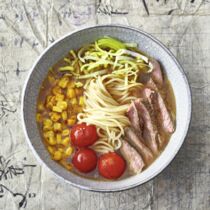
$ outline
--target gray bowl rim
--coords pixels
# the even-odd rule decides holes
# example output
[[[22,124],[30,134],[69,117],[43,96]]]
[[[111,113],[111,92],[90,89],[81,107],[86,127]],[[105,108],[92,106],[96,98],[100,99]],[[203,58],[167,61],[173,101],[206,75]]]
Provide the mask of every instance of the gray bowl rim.
[[[103,192],[114,192],[126,190],[142,185],[150,181],[163,172],[170,164],[175,158],[184,142],[188,133],[191,122],[192,116],[192,95],[191,90],[186,74],[178,61],[172,52],[160,41],[152,35],[140,29],[138,29],[134,27],[117,24],[106,24],[102,25],[98,25],[87,27],[82,28],[66,34],[54,42],[45,49],[43,51],[38,57],[29,71],[28,75],[26,78],[23,88],[22,92],[21,107],[21,119],[25,137],[28,144],[34,155],[39,162],[39,163],[44,165],[57,177],[67,183],[80,189],[83,189],[88,191]],[[177,150],[174,152],[174,156],[163,166],[155,173],[154,173],[149,177],[145,180],[143,182],[139,183],[138,182],[134,184],[129,186],[116,189],[109,189],[111,190],[104,189],[100,189],[92,187],[87,187],[82,185],[76,184],[70,181],[65,179],[61,176],[59,175],[50,168],[48,166],[40,157],[37,153],[31,142],[29,137],[27,131],[24,118],[24,105],[25,91],[27,87],[28,82],[32,73],[36,66],[38,62],[47,51],[62,40],[73,34],[75,34],[83,31],[89,29],[99,28],[103,28],[105,27],[115,27],[125,29],[127,29],[140,33],[150,39],[162,48],[171,58],[175,63],[178,68],[179,71],[181,72],[187,88],[187,92],[189,101],[188,114],[189,118],[187,120],[187,124],[185,128],[185,130]]]

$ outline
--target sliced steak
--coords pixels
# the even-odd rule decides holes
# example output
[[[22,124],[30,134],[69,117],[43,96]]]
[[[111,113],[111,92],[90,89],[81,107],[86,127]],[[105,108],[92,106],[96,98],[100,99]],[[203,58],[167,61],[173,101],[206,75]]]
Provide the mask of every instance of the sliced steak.
[[[165,132],[169,133],[173,133],[175,129],[175,126],[172,118],[169,111],[168,110],[165,102],[162,96],[158,91],[157,87],[153,81],[152,79],[151,79],[147,81],[146,86],[151,88],[145,88],[140,92],[142,92],[142,96],[149,99],[148,100],[152,103],[155,110],[156,116],[158,123],[162,128]]]
[[[169,111],[168,110],[166,104],[163,99],[160,93],[157,92],[153,98],[154,104],[156,108],[157,118],[159,124],[165,132],[169,133],[173,133],[175,129],[175,126],[172,118]]]
[[[146,145],[151,149],[154,154],[158,154],[158,144],[157,142],[159,141],[158,138],[159,137],[157,127],[155,123],[155,120],[154,111],[151,106],[148,100],[146,99],[136,99],[135,102],[135,104],[139,113],[142,118],[144,123],[143,136],[143,137],[145,140]]]
[[[157,86],[154,82],[152,78],[150,77],[145,83],[146,87],[147,87],[153,90],[158,91],[158,87]]]
[[[159,147],[159,149],[162,148],[162,144],[163,145],[165,141],[164,137],[160,135],[160,131],[162,131],[161,128],[162,128],[162,124],[163,124],[159,117],[159,112],[157,104],[158,101],[157,97],[162,96],[157,92],[156,91],[149,89],[151,88],[145,88],[144,90],[143,88],[141,95],[148,100],[152,109],[152,112],[154,117],[153,122],[154,120],[153,124],[157,125],[158,134],[157,139]]]
[[[158,61],[154,59],[151,59],[150,62],[153,66],[153,70],[151,74],[152,78],[157,85],[161,87],[163,84],[163,75],[161,70],[160,65]]]
[[[145,164],[141,156],[140,155],[127,141],[123,140],[122,141],[122,145],[120,149],[120,151],[125,160],[126,160],[129,171],[133,174],[137,174],[141,172],[145,165]]]
[[[126,139],[130,144],[132,146],[136,149],[143,158],[144,162],[148,165],[153,161],[153,155],[150,149],[146,146],[145,145],[142,140],[142,138],[139,138],[139,137],[131,127],[126,127],[125,129],[125,133]]]
[[[138,110],[137,110],[135,105],[134,102],[131,102],[131,104],[127,111],[127,115],[131,123],[131,126],[137,131],[139,136],[143,135],[142,134],[143,123],[141,117],[139,117],[138,112]]]
[[[153,100],[155,96],[156,92],[155,94],[155,91],[149,88],[145,88],[141,90],[141,94],[142,98],[144,98],[148,100],[150,104],[152,109],[155,110],[153,106]]]

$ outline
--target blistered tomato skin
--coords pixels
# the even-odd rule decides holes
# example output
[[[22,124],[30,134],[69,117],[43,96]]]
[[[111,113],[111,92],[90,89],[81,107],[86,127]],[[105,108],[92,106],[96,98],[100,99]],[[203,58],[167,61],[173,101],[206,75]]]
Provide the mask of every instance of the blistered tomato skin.
[[[107,153],[100,156],[98,162],[98,170],[101,176],[102,176],[108,179],[116,179],[120,177],[124,172],[125,171],[126,165],[125,161],[121,156],[114,152],[109,152],[111,153]]]
[[[87,173],[92,171],[96,168],[97,162],[97,156],[94,150],[87,148],[81,148],[75,153],[73,157],[72,162],[75,168],[79,170],[80,172]]]
[[[82,123],[74,126],[73,127],[71,131],[71,140],[74,146],[80,147],[85,147],[90,146],[95,143],[98,138],[97,131],[96,132],[96,127],[93,125],[86,125],[86,123]]]

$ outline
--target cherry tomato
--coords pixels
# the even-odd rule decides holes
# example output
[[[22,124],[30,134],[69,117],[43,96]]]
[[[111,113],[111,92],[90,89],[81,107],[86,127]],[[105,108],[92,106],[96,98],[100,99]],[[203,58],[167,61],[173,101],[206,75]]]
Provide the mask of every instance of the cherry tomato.
[[[108,179],[116,179],[120,177],[122,175],[125,170],[126,165],[125,161],[121,156],[114,152],[109,152],[111,153],[107,153],[100,156],[98,162],[98,168],[100,175]]]
[[[71,139],[73,144],[78,147],[84,147],[92,145],[98,139],[97,130],[96,132],[96,127],[93,125],[86,125],[85,123],[81,123],[74,126],[73,127],[71,131]]]
[[[95,169],[97,164],[97,156],[94,150],[87,148],[81,148],[75,153],[73,157],[72,162],[75,168],[76,168],[81,172],[86,173],[91,171]]]

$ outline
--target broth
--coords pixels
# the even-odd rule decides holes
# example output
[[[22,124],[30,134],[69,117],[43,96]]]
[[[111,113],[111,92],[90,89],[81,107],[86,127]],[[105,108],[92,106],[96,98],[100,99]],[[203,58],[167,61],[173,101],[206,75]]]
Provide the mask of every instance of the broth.
[[[39,95],[37,101],[37,120],[40,134],[47,149],[54,160],[71,172],[75,173],[80,176],[91,179],[107,180],[100,176],[96,169],[89,173],[85,174],[80,172],[72,166],[72,156],[75,151],[75,149],[70,140],[69,136],[73,125],[77,124],[77,114],[83,112],[84,106],[84,85],[86,80],[76,80],[60,71],[59,70],[60,67],[66,66],[66,63],[63,58],[50,68],[40,88]],[[176,108],[175,97],[170,82],[164,74],[164,84],[160,91],[161,94],[171,115],[173,121],[175,124]],[[160,136],[164,139],[164,143],[161,147],[158,154],[154,159],[164,150],[172,134],[171,133],[167,133],[158,125],[158,129]],[[52,111],[55,104],[63,100],[67,103],[62,105],[67,107],[60,112]],[[131,175],[127,167],[120,179],[123,179]],[[73,55],[69,53],[64,57],[72,60]],[[143,168],[145,169],[150,166],[148,165]],[[119,150],[115,151],[120,154]],[[98,157],[101,154],[97,153]]]

